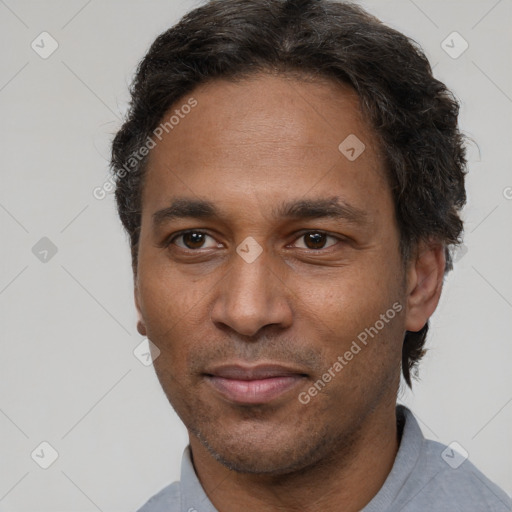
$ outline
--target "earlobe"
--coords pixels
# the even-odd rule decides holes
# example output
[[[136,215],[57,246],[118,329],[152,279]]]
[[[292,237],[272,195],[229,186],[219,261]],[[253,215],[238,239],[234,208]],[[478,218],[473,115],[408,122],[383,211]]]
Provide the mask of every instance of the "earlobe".
[[[137,322],[137,331],[143,336],[147,336],[147,332],[145,326],[141,320],[139,319]]]
[[[143,336],[147,336],[147,333],[142,314],[142,312],[140,304],[139,293],[137,284],[135,284],[134,291],[134,297],[137,314],[138,318],[137,323],[137,331]]]
[[[416,255],[409,265],[407,279],[407,299],[406,330],[416,332],[423,328],[426,323],[437,307],[441,293],[446,263],[445,252],[443,244],[431,242],[425,242],[419,244],[416,251]]]

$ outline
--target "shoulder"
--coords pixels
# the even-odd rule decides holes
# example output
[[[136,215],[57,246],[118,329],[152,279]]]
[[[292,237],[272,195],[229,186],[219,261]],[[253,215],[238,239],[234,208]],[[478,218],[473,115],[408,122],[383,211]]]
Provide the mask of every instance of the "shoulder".
[[[512,500],[508,495],[488,478],[468,460],[463,448],[452,445],[448,446],[432,440],[424,440],[424,456],[420,462],[425,467],[417,469],[425,474],[422,480],[423,487],[419,490],[419,498],[432,505],[446,506],[435,510],[450,510],[478,511],[485,510],[489,512],[512,512]],[[453,508],[455,504],[458,508]]]
[[[512,512],[512,499],[472,464],[465,449],[455,441],[448,446],[425,438],[413,413],[406,406],[401,405],[397,406],[397,418],[404,428],[398,452],[392,469],[383,487],[364,512],[396,511],[405,512],[416,512],[426,510],[434,510],[438,512]]]
[[[180,512],[181,508],[181,489],[180,482],[174,482],[161,490],[147,501],[148,502],[136,511],[139,512],[160,512],[164,510],[167,512]]]

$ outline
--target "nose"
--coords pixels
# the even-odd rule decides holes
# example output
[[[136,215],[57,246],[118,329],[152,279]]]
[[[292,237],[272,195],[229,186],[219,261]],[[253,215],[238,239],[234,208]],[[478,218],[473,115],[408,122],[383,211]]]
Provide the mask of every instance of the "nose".
[[[219,326],[227,326],[241,335],[250,337],[255,335],[263,328],[271,325],[283,328],[289,327],[292,322],[293,314],[289,298],[291,293],[285,282],[285,276],[280,276],[277,269],[272,269],[267,255],[263,252],[255,261],[248,263],[237,254],[235,254],[225,277],[219,285],[213,306],[211,316],[212,321]]]

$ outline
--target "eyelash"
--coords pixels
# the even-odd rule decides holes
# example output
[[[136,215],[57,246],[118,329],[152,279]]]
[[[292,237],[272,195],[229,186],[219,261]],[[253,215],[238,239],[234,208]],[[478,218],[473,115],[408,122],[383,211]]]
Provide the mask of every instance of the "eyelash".
[[[215,238],[204,231],[198,230],[185,230],[172,235],[164,243],[164,247],[168,248],[173,244],[175,240],[187,234],[193,233],[198,234],[205,235],[211,238]],[[336,236],[332,235],[327,232],[320,230],[308,230],[300,233],[294,241],[296,241],[310,233],[326,235],[328,237],[335,239],[339,242],[345,241],[344,237]],[[314,252],[319,252],[328,249],[337,244],[332,244],[331,246],[315,249],[301,248],[301,249]],[[203,248],[195,249],[190,249],[177,246],[180,250],[181,249],[185,251],[196,252],[200,251]]]

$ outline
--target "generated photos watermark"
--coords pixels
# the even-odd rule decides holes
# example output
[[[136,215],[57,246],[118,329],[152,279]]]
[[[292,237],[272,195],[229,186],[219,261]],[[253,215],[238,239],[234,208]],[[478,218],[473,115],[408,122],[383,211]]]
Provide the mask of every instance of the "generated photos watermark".
[[[138,150],[131,154],[124,165],[116,174],[117,178],[123,178],[133,171],[157,144],[155,138],[161,141],[163,137],[164,133],[168,134],[179,125],[182,120],[198,105],[198,101],[194,97],[190,97],[187,102],[183,104],[180,108],[175,109],[172,115],[164,122],[160,123],[158,127],[153,130],[153,136],[148,136],[144,144]],[[102,200],[111,192],[115,189],[115,179],[112,175],[100,186],[95,187],[92,192],[95,199]]]
[[[337,357],[337,359],[315,383],[306,391],[299,393],[298,398],[300,403],[306,405],[325,388],[328,383],[332,381],[355,356],[361,352],[362,348],[366,347],[371,338],[372,339],[398,314],[403,310],[403,305],[396,301],[385,313],[381,314],[379,319],[371,326],[366,328],[357,335],[357,339],[352,341],[350,348],[344,354]]]

